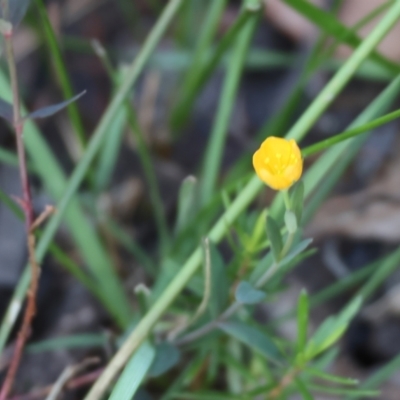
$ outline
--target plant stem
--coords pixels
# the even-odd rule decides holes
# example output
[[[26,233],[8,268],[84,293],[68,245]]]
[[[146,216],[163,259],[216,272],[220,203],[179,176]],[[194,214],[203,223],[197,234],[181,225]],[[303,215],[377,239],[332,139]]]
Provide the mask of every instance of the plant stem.
[[[289,210],[291,209],[290,200],[288,190],[284,190],[283,192],[282,190],[282,193],[286,209]]]
[[[23,351],[30,329],[31,323],[36,312],[36,306],[35,302],[39,278],[39,266],[36,261],[35,250],[34,217],[31,194],[27,169],[26,157],[23,139],[23,131],[24,123],[21,117],[17,71],[16,66],[12,38],[12,31],[8,34],[4,35],[7,60],[12,88],[13,96],[13,126],[15,131],[23,198],[20,200],[25,216],[29,262],[31,269],[31,279],[26,308],[21,328],[19,332],[12,360],[0,393],[0,400],[5,400],[12,388]]]

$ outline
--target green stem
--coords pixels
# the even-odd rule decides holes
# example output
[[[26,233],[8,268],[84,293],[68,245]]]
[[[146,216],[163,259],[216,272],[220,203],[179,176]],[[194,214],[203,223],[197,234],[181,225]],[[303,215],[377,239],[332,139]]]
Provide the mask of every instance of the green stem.
[[[384,116],[367,123],[355,128],[347,130],[330,138],[323,140],[313,145],[311,145],[303,149],[302,152],[303,157],[309,156],[326,149],[345,140],[352,138],[358,135],[372,130],[387,123],[396,119],[400,117],[400,110],[397,110]]]
[[[282,192],[281,190],[283,197],[285,205],[286,209],[287,210],[291,210],[291,206],[290,201],[289,194],[288,190],[283,190]]]

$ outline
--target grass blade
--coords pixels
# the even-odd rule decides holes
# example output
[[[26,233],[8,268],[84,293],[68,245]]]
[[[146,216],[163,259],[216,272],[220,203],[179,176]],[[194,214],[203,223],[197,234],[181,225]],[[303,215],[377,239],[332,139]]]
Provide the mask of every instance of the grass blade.
[[[146,375],[155,357],[155,349],[147,342],[142,345],[131,359],[116,384],[108,400],[132,400],[135,394]]]
[[[210,137],[207,147],[204,159],[203,171],[200,191],[202,204],[207,204],[213,195],[217,181],[219,169],[221,164],[227,133],[229,127],[230,119],[240,81],[244,67],[244,62],[256,24],[258,20],[258,13],[253,13],[252,17],[249,19],[242,29],[237,39],[236,46],[231,58],[221,94],[220,101],[215,121],[209,137]]]

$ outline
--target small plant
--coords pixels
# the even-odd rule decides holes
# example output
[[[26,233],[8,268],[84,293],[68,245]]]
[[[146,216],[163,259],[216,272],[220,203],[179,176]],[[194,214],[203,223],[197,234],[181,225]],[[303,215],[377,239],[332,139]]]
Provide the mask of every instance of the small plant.
[[[343,26],[333,12],[324,11],[303,0],[284,1],[321,29],[321,37],[304,68],[300,80],[277,115],[266,123],[257,136],[260,146],[253,156],[247,151],[222,180],[220,173],[228,129],[239,87],[252,48],[251,43],[264,6],[262,0],[243,0],[237,17],[223,35],[218,39],[218,27],[227,5],[227,0],[169,0],[163,9],[160,1],[149,2],[154,13],[161,13],[133,61],[120,69],[109,60],[106,46],[93,42],[94,51],[104,65],[115,93],[92,135],[86,134],[76,102],[85,91],[74,97],[61,50],[42,0],[32,1],[40,16],[40,27],[65,101],[25,114],[22,104],[13,45],[14,33],[30,5],[30,0],[0,0],[0,32],[3,38],[9,76],[0,71],[0,115],[14,128],[23,199],[12,199],[0,189],[0,200],[20,217],[25,218],[29,264],[16,288],[0,327],[0,352],[4,349],[26,296],[27,305],[9,368],[2,385],[0,400],[9,398],[35,313],[40,271],[40,263],[49,252],[95,296],[113,320],[119,335],[112,358],[85,382],[91,385],[84,400],[121,400],[140,399],[146,389],[158,393],[160,399],[289,399],[296,394],[307,400],[320,393],[335,395],[342,399],[379,396],[379,384],[393,373],[399,362],[397,358],[368,380],[360,383],[351,377],[332,375],[329,368],[338,354],[338,343],[363,305],[400,262],[400,249],[395,250],[377,264],[366,266],[360,275],[355,274],[317,294],[301,290],[287,317],[296,323],[295,340],[280,334],[281,319],[261,320],[255,316],[258,309],[285,294],[285,280],[289,273],[318,249],[311,248],[312,238],[303,238],[303,229],[354,157],[370,131],[400,117],[400,111],[387,112],[400,92],[399,67],[380,54],[376,48],[400,17],[400,1],[389,1],[369,16],[384,15],[364,41],[357,36],[357,31],[369,18],[352,28]],[[153,163],[154,154],[148,146],[131,98],[132,90],[167,32],[191,53],[180,84],[172,97],[168,126],[177,136],[190,118],[196,99],[215,70],[222,64],[226,70],[218,105],[205,152],[197,177],[189,176],[182,182],[177,198],[175,222],[166,217]],[[149,254],[109,215],[103,215],[94,207],[88,209],[80,189],[85,179],[92,200],[108,189],[125,128],[133,136],[147,185],[158,239],[154,252]],[[389,84],[345,131],[307,147],[301,146],[301,141],[367,59],[389,74]],[[70,177],[66,178],[59,163],[39,132],[34,120],[51,116],[63,108],[67,109],[79,158]],[[314,72],[331,61],[336,47],[342,42],[356,49],[349,58],[334,69],[331,79],[292,126],[300,94]],[[147,283],[126,289],[117,273],[103,231],[112,236],[144,269]],[[310,313],[314,306],[357,286],[361,286],[343,309],[327,318],[319,327],[311,330]],[[34,215],[29,181],[28,160],[56,204],[49,206],[38,216]],[[53,236],[64,221],[75,247],[87,269],[83,269],[57,246]],[[255,199],[265,190],[274,190],[274,199],[264,210],[254,208]],[[56,399],[72,374],[52,386],[51,398]],[[87,343],[87,336],[65,338],[64,344]],[[0,152],[1,162],[15,161],[16,155]],[[318,153],[322,154],[305,169],[302,161]],[[221,255],[220,242],[229,247],[228,254]],[[202,24],[194,26],[192,18],[200,15]],[[335,42],[327,47],[327,35],[334,36]],[[90,363],[85,362],[73,370],[77,373]],[[104,334],[94,338],[104,344]]]

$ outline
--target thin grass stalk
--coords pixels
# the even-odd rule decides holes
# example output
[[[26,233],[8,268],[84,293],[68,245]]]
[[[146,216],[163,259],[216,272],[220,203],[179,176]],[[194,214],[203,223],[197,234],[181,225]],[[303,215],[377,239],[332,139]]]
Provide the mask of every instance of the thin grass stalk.
[[[200,73],[194,76],[193,79],[188,82],[179,100],[177,105],[172,113],[171,122],[173,128],[178,129],[182,127],[187,120],[191,109],[200,90],[205,84],[219,64],[224,54],[236,39],[243,27],[255,11],[246,8],[241,13],[233,24],[221,40],[206,62]]]
[[[44,38],[50,51],[54,67],[54,69],[65,99],[69,99],[74,95],[69,77],[57,39],[47,13],[43,0],[36,0],[41,20],[42,28],[44,32]],[[85,136],[85,131],[78,108],[74,101],[67,106],[67,112],[75,133],[81,153],[84,150],[87,140]]]
[[[225,9],[227,0],[210,0],[209,9],[200,32],[196,48],[194,52],[183,83],[183,88],[186,88],[195,77],[201,70],[199,67],[204,61],[208,50],[211,46],[213,38],[216,32],[223,10]]]
[[[208,203],[211,198],[216,187],[219,169],[222,161],[227,133],[237,93],[244,67],[245,60],[258,19],[258,14],[254,13],[243,28],[238,37],[235,48],[230,58],[228,70],[226,75],[218,109],[212,130],[211,130],[204,160],[203,174],[201,184],[201,200],[203,205]]]

